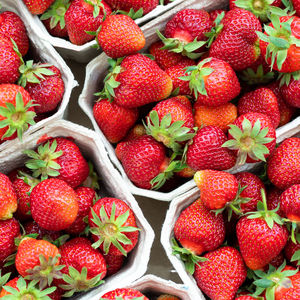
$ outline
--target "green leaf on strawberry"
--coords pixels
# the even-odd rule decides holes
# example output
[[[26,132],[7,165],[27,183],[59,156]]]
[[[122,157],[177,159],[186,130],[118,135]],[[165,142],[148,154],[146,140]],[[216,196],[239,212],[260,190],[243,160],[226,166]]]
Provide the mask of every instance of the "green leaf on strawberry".
[[[210,48],[213,42],[216,38],[218,35],[222,30],[224,26],[221,22],[223,19],[225,15],[225,12],[220,13],[222,14],[218,14],[218,15],[214,22],[214,27],[212,27],[211,31],[207,33],[205,33],[205,36],[208,37],[206,48]]]
[[[0,292],[1,290],[1,289],[7,282],[11,274],[12,273],[7,273],[2,276],[1,275],[1,269],[0,272]]]
[[[126,15],[133,19],[134,20],[142,17],[144,13],[143,8],[141,8],[136,11],[135,12],[133,8],[129,8],[131,9],[129,11],[117,10],[116,13],[117,15],[118,13],[121,14]]]

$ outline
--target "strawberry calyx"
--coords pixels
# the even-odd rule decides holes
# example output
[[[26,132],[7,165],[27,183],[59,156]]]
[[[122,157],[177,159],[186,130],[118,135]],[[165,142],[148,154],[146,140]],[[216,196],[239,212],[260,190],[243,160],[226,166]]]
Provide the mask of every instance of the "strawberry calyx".
[[[232,150],[238,150],[237,159],[237,164],[240,165],[244,164],[246,162],[247,156],[255,160],[261,160],[266,162],[265,155],[269,154],[269,149],[264,145],[270,142],[274,139],[266,137],[268,133],[268,127],[261,129],[261,123],[259,119],[257,119],[252,128],[251,122],[245,117],[242,123],[242,129],[235,125],[231,124],[229,125],[230,129],[228,131],[233,138],[225,142],[221,147],[226,147]]]
[[[123,233],[128,232],[133,232],[141,229],[131,226],[123,226],[126,222],[129,216],[129,209],[125,213],[115,218],[116,209],[116,205],[113,201],[110,217],[109,219],[103,204],[100,210],[100,216],[97,215],[93,209],[91,209],[92,215],[92,222],[95,223],[96,227],[91,227],[90,232],[98,237],[98,241],[91,245],[95,250],[103,243],[103,250],[105,255],[107,255],[112,244],[125,256],[127,256],[127,253],[121,244],[127,245],[131,245],[132,241]]]
[[[119,14],[117,13],[129,16],[130,18],[134,20],[142,17],[144,13],[143,10],[143,8],[141,8],[136,11],[135,12],[133,8],[129,8],[131,9],[128,11],[118,10],[114,13]]]
[[[29,195],[30,195],[33,189],[36,185],[40,183],[40,180],[37,179],[22,171],[18,171],[18,175],[17,178],[23,180],[26,184],[30,186],[30,190],[26,193]]]
[[[95,18],[99,16],[100,12],[100,8],[102,8],[104,13],[104,18],[106,15],[106,14],[102,0],[83,0],[82,2],[83,6],[88,10],[86,11],[92,11],[93,13],[93,17]]]
[[[5,284],[6,284],[10,277],[11,273],[7,273],[2,276],[1,275],[1,269],[0,272],[0,292],[2,288]]]
[[[82,186],[89,187],[95,190],[99,190],[100,188],[98,181],[99,183],[99,177],[94,169],[94,166],[92,162],[90,161],[88,162],[89,170],[89,174],[88,176],[82,184]]]
[[[63,154],[62,150],[56,152],[57,144],[55,138],[51,145],[49,140],[46,144],[38,146],[37,152],[33,150],[26,150],[22,152],[32,159],[25,162],[26,167],[33,170],[33,176],[37,178],[41,175],[41,182],[49,177],[47,176],[55,177],[60,175],[59,171],[61,167],[55,160]]]
[[[264,42],[268,43],[265,59],[269,59],[271,56],[271,68],[272,70],[276,59],[277,69],[281,70],[283,64],[287,58],[288,50],[292,45],[297,45],[295,46],[300,47],[300,40],[298,39],[292,34],[291,25],[294,19],[294,17],[289,18],[286,22],[280,22],[279,16],[272,14],[270,18],[273,27],[265,25],[264,28],[265,33],[257,31],[256,32],[260,40],[264,41]]]
[[[205,33],[205,36],[208,38],[206,47],[209,48],[210,48],[212,44],[217,37],[218,35],[222,30],[224,26],[222,23],[221,23],[225,15],[225,14],[224,10],[222,13],[218,14],[217,18],[214,21],[214,25],[211,30],[210,32]]]
[[[2,137],[2,139],[10,137],[16,132],[19,140],[22,141],[22,137],[24,132],[29,128],[29,125],[34,125],[35,123],[34,119],[37,114],[33,111],[29,110],[31,107],[36,106],[31,99],[25,106],[22,95],[19,91],[16,96],[16,106],[8,102],[5,103],[6,107],[0,107],[0,115],[5,118],[0,121],[0,128],[9,127],[5,133]]]
[[[199,58],[203,53],[195,53],[193,52],[199,49],[206,44],[206,41],[197,41],[197,37],[191,42],[189,42],[183,39],[175,38],[166,38],[159,30],[155,30],[158,36],[164,44],[164,46],[160,49],[164,50],[168,50],[172,52],[179,53],[180,53],[184,56],[187,56],[188,58],[195,59]]]
[[[6,295],[1,298],[1,299],[6,300],[51,300],[51,299],[48,295],[52,293],[56,290],[56,287],[52,287],[42,290],[36,287],[38,281],[34,280],[27,283],[23,277],[20,277],[17,282],[17,284],[16,288],[9,286],[2,286],[4,287],[2,288],[12,295]]]
[[[172,242],[172,254],[175,255],[179,255],[181,260],[184,264],[187,271],[192,275],[194,274],[195,268],[195,264],[198,264],[198,262],[203,262],[208,260],[207,258],[201,257],[196,255],[190,250],[186,248],[182,247],[181,248],[173,237]]]
[[[81,292],[86,291],[97,286],[105,282],[101,279],[101,277],[102,273],[101,273],[90,279],[87,278],[87,267],[83,267],[80,273],[78,270],[71,266],[69,266],[69,274],[64,274],[63,276],[63,280],[67,283],[59,285],[59,287],[67,291],[63,296],[64,297],[70,297],[76,292]]]
[[[243,81],[247,82],[247,84],[251,85],[264,84],[268,83],[274,79],[275,75],[275,73],[271,71],[271,72],[264,73],[263,66],[264,65],[260,64],[257,69],[256,72],[251,68],[248,68],[242,71],[242,73],[240,77]]]
[[[64,19],[65,14],[69,7],[71,3],[70,0],[56,0],[50,7],[40,18],[42,20],[50,19],[50,28],[53,29],[59,23],[61,29],[65,29],[65,17]]]
[[[298,271],[298,269],[294,270],[283,270],[286,266],[286,261],[284,261],[282,265],[277,269],[270,264],[269,268],[267,273],[265,273],[261,270],[254,270],[255,278],[257,279],[253,282],[256,287],[256,290],[253,295],[258,296],[265,292],[266,298],[268,300],[275,299],[275,291],[277,287],[292,288],[292,282],[289,277],[295,275]]]
[[[287,73],[279,73],[278,79],[280,80],[279,85],[281,88],[284,85],[288,86],[292,78],[297,81],[300,80],[300,71],[295,71],[297,72]]]
[[[143,122],[146,130],[146,134],[150,135],[156,140],[163,143],[166,147],[171,148],[174,152],[179,153],[181,150],[183,145],[179,143],[187,141],[191,139],[195,136],[197,128],[196,127],[193,133],[191,128],[183,126],[186,121],[180,120],[172,123],[172,117],[171,113],[169,113],[163,117],[160,122],[157,111],[152,110],[147,118],[147,125]]]
[[[204,67],[204,64],[210,62],[212,58],[207,58],[203,60],[196,66],[191,66],[184,68],[186,69],[185,74],[186,72],[187,76],[180,77],[178,78],[184,81],[189,81],[189,86],[190,90],[194,93],[196,100],[199,92],[202,96],[203,95],[207,96],[207,92],[205,87],[205,83],[207,76],[208,76],[214,72],[214,69],[208,67]]]

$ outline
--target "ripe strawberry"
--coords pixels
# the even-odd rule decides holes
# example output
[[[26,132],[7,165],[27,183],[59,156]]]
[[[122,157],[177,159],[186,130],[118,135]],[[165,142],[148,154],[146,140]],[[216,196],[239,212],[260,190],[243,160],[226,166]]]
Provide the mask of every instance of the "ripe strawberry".
[[[278,105],[278,101],[276,96],[273,91],[267,88],[259,88],[255,90],[245,94],[240,99],[238,103],[238,109],[239,115],[245,114],[251,112],[255,112],[264,114],[268,116],[271,120],[274,128],[278,127],[280,119],[280,113]]]
[[[281,217],[284,218],[285,216],[285,215],[280,204],[280,197],[282,193],[282,190],[279,189],[274,186],[273,186],[268,190],[267,195],[267,206],[269,210],[275,210],[279,205],[279,209],[275,212]]]
[[[288,219],[292,221],[300,221],[300,184],[295,184],[290,187],[283,192],[280,197],[280,205],[282,210]]]
[[[68,228],[76,219],[78,211],[78,202],[76,193],[67,183],[59,179],[46,179],[33,188],[30,197],[30,203],[32,216],[39,226],[45,229],[57,231]]]
[[[63,268],[59,264],[60,260],[59,251],[57,247],[49,242],[44,240],[38,240],[28,237],[24,237],[21,241],[18,247],[15,263],[17,271],[21,276],[31,280],[36,280],[40,282],[38,286],[42,289],[52,284],[53,278],[60,278],[62,273],[58,272]]]
[[[166,294],[162,294],[164,295],[160,295],[157,299],[158,300],[181,300],[177,297],[172,295]]]
[[[89,216],[89,220],[90,230],[94,241],[93,248],[100,248],[105,255],[110,254],[127,256],[127,253],[133,250],[138,240],[139,232],[136,223],[134,213],[126,203],[119,199],[106,197],[98,200],[91,209]]]
[[[194,114],[195,124],[198,128],[202,128],[204,126],[216,126],[223,130],[226,133],[230,127],[228,125],[234,122],[237,117],[237,107],[231,103],[226,103],[222,105],[215,107],[211,107],[202,105],[196,102],[194,106]]]
[[[259,298],[255,298],[251,296],[247,295],[242,295],[244,296],[240,296],[237,298],[234,299],[236,300],[256,300]]]
[[[121,289],[116,289],[114,290],[104,294],[100,299],[101,300],[111,300],[124,299],[129,300],[133,299],[150,300],[142,294],[142,293],[137,290],[130,288],[123,288]]]
[[[93,248],[90,241],[86,238],[78,237],[67,242],[59,248],[62,260],[59,262],[65,266],[61,271],[63,274],[63,280],[59,280],[61,284],[58,286],[67,291],[64,295],[70,297],[76,292],[86,291],[103,283],[102,279],[106,276],[106,263],[101,253]]]
[[[215,22],[218,16],[222,14],[223,13],[224,13],[224,17],[227,12],[226,10],[218,9],[215,10],[209,12],[210,16],[210,18],[214,24],[215,25],[216,25]]]
[[[46,230],[42,228],[34,221],[30,221],[24,224],[24,228],[26,235],[33,234],[37,234],[37,239],[41,239],[49,241],[49,242],[53,242],[57,240],[63,234],[59,231],[54,231]]]
[[[113,102],[108,101],[108,99],[104,99],[95,103],[93,109],[93,113],[96,121],[101,130],[107,139],[112,143],[116,143],[123,139],[126,135],[131,127],[134,125],[138,118],[138,110],[135,108],[132,109],[120,106]]]
[[[175,175],[180,177],[187,178],[192,178],[196,172],[196,171],[191,168],[191,167],[188,166],[186,167],[180,171],[175,173]]]
[[[13,218],[13,214],[17,209],[17,196],[14,190],[13,186],[11,182],[7,176],[1,173],[0,174],[0,220],[4,220]]]
[[[172,89],[172,82],[169,76],[164,71],[160,69],[156,63],[149,58],[141,54],[134,54],[116,62],[111,62],[113,69],[111,73],[107,75],[104,87],[104,92],[98,94],[103,97],[114,98],[115,103],[126,108],[132,108],[141,106],[149,103],[158,101],[168,97],[171,93]]]
[[[67,10],[65,14],[65,22],[69,38],[72,43],[78,45],[82,45],[95,38],[87,33],[85,32],[95,32],[99,27],[102,23],[104,15],[108,16],[112,12],[110,7],[108,6],[106,2],[98,0],[93,1],[77,0],[72,1],[70,6]]]
[[[109,15],[103,22],[100,30],[97,36],[97,40],[100,46],[107,56],[114,58],[117,58],[137,53],[140,50],[145,46],[145,38],[143,33],[139,27],[134,21],[133,19],[126,15]]]
[[[273,184],[280,189],[284,190],[293,185],[300,183],[300,170],[299,166],[300,160],[300,138],[288,138],[283,142],[276,148],[271,156],[268,161],[267,167],[267,171],[268,177]]]
[[[23,1],[27,7],[29,11],[33,14],[38,15],[44,13],[50,6],[55,0],[43,0],[36,2],[38,1],[32,0],[23,0]]]
[[[25,164],[28,168],[33,170],[33,176],[38,178],[40,175],[42,180],[48,178],[48,176],[55,177],[64,181],[73,188],[79,186],[89,176],[89,167],[79,148],[72,140],[61,137],[52,138],[38,147],[37,151],[29,150],[23,152],[33,159],[29,159]]]
[[[10,255],[15,252],[16,248],[14,240],[20,235],[20,227],[18,222],[16,219],[12,218],[12,219],[0,221],[0,269],[2,269],[5,262],[4,260]]]
[[[184,210],[180,214],[174,225],[174,236],[180,243],[184,249],[175,246],[173,249],[178,255],[182,254],[181,257],[188,271],[192,274],[194,273],[194,264],[201,259],[195,256],[203,254],[203,252],[215,250],[221,245],[225,237],[225,228],[222,214],[217,215],[206,208],[200,199],[198,199],[190,205]],[[191,255],[186,255],[188,251]]]
[[[3,140],[13,139],[17,137],[22,140],[22,134],[27,130],[29,126],[35,124],[34,120],[33,120],[36,114],[32,105],[32,100],[29,94],[23,87],[13,84],[0,84],[0,104],[1,110],[0,114],[0,138]],[[6,105],[10,102],[9,106]],[[5,124],[6,126],[1,126]]]
[[[124,141],[128,141],[134,139],[135,139],[146,134],[146,132],[145,127],[141,124],[136,124],[128,133],[124,140]]]
[[[193,93],[196,99],[197,103],[208,106],[219,106],[226,103],[230,101],[240,94],[240,85],[237,77],[235,73],[228,63],[220,59],[214,58],[207,58],[203,60],[196,66],[189,67],[186,71],[188,76],[181,78],[182,80],[189,81],[189,86]]]
[[[107,3],[115,10],[122,10],[128,12],[132,9],[136,12],[141,9],[142,9],[144,15],[148,13],[154,9],[159,4],[159,0],[150,0],[146,1],[140,0],[108,0]]]
[[[259,48],[257,44],[258,42],[256,31],[262,32],[261,24],[254,14],[246,10],[237,8],[227,12],[222,21],[223,27],[222,31],[218,35],[215,41],[211,45],[209,52],[209,56],[218,58],[223,60],[230,64],[235,71],[241,71],[252,65],[258,58],[260,54]]]
[[[241,253],[246,264],[250,269],[255,270],[261,269],[265,266],[282,251],[288,239],[288,232],[281,219],[274,211],[268,211],[267,207],[265,194],[262,189],[262,196],[263,202],[259,202],[257,206],[257,212],[254,212],[250,215],[243,217],[238,221],[236,229],[239,246]]]
[[[78,187],[75,191],[75,192],[77,196],[78,204],[79,208],[76,220],[73,222],[71,226],[66,229],[66,233],[67,232],[71,234],[76,234],[78,235],[83,232],[87,225],[83,220],[86,216],[88,216],[91,206],[92,208],[94,198],[95,198],[96,193],[95,192],[92,188],[86,187]]]
[[[295,72],[300,70],[299,47],[297,44],[300,36],[299,26],[300,22],[300,18],[296,16],[287,16],[279,17],[274,14],[270,17],[271,21],[271,25],[264,27],[265,33],[257,33],[260,40],[259,43],[260,49],[262,54],[265,58],[268,64],[274,69],[283,73],[290,73]]]
[[[234,247],[225,246],[204,255],[205,261],[196,265],[194,276],[198,286],[209,298],[213,300],[224,299],[228,300],[233,299],[237,291],[247,277],[247,271],[240,253]]]
[[[125,260],[125,256],[121,255],[115,256],[117,255],[109,255],[111,254],[104,255],[103,253],[103,256],[105,260],[107,268],[107,274],[105,275],[109,276],[112,275],[116,273],[121,269],[123,265]]]
[[[293,107],[300,108],[300,79],[296,80],[293,78],[292,77],[290,81],[288,84],[284,84],[280,89],[282,96],[286,102],[288,104]],[[299,23],[300,25],[300,20]]]
[[[233,124],[228,126],[230,126],[228,133],[228,141],[221,146],[226,147],[232,150],[236,150],[238,158],[237,162],[242,165],[246,162],[250,163],[252,162],[256,162],[260,160],[265,161],[267,157],[271,154],[275,147],[276,141],[276,133],[271,121],[269,117],[264,114],[258,113],[254,113],[250,112],[242,115],[237,118]]]
[[[235,165],[236,157],[232,151],[222,147],[222,146],[227,140],[225,133],[218,127],[214,126],[205,126],[197,132],[191,143],[188,147],[186,155],[186,162],[188,166],[195,170],[211,169],[218,170],[226,170],[231,168]]]
[[[0,13],[0,35],[7,37],[8,39],[12,38],[15,42],[22,56],[25,56],[28,51],[29,47],[29,42],[26,30],[26,28],[23,22],[19,16],[13,12],[9,11],[5,11],[5,12]]]

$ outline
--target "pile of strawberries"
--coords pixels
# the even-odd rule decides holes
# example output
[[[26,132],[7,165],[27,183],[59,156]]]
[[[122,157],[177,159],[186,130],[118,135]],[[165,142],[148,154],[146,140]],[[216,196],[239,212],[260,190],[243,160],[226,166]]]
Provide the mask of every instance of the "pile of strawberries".
[[[51,64],[32,60],[24,60],[31,57],[29,53],[30,43],[24,23],[18,15],[10,11],[5,11],[0,14],[0,144],[4,141],[16,138],[22,139],[23,132],[27,130],[29,126],[33,125],[40,120],[52,114],[60,103],[64,95],[65,87],[60,70]]]
[[[13,170],[7,175],[0,173],[0,267],[2,271],[0,275],[0,299],[59,299],[63,296],[69,297],[78,292],[86,291],[103,283],[106,277],[119,271],[122,267],[129,252],[133,250],[138,241],[139,231],[134,213],[123,200],[109,197],[102,198],[96,195],[99,188],[97,175],[93,170],[93,165],[84,158],[80,150],[73,140],[60,137],[47,139],[34,150],[23,151],[28,157],[23,167]]]
[[[166,24],[164,35],[157,30],[158,37],[162,40],[152,44],[149,49],[150,55],[137,53],[145,43],[145,37],[136,24],[127,20],[127,16],[110,15],[104,21],[97,37],[99,44],[108,56],[111,68],[104,81],[104,89],[96,94],[99,98],[93,107],[94,117],[103,133],[110,142],[116,144],[115,151],[129,179],[138,187],[146,189],[159,189],[168,181],[162,191],[173,189],[197,171],[205,169],[226,170],[238,165],[266,160],[274,151],[276,143],[276,128],[288,123],[293,117],[299,115],[300,101],[300,58],[299,53],[300,45],[299,16],[294,14],[290,8],[283,9],[283,3],[276,1],[271,5],[262,0],[264,7],[240,8],[242,1],[232,2],[229,11],[217,10],[209,13],[203,10],[187,9],[180,11]]]

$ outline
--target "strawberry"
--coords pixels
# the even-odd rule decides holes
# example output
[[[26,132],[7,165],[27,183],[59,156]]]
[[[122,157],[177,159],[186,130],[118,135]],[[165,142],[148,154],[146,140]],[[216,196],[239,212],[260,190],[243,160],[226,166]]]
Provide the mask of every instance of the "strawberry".
[[[271,154],[275,147],[276,141],[276,133],[272,123],[270,119],[267,115],[259,113],[250,112],[242,115],[238,117],[232,125],[229,125],[230,128],[228,132],[228,141],[221,146],[237,151],[237,157],[238,155],[237,163],[242,165],[246,162],[250,163],[252,162],[256,162],[260,160],[265,161],[267,157]]]
[[[7,176],[1,173],[0,174],[0,220],[4,220],[13,218],[13,214],[17,209],[17,196],[14,190],[13,186],[11,182]]]
[[[2,268],[4,264],[6,258],[10,255],[15,252],[16,248],[14,240],[20,235],[20,227],[18,222],[16,219],[12,218],[12,219],[0,221],[0,268]]]
[[[34,120],[33,120],[36,114],[35,113],[31,98],[29,94],[23,87],[13,84],[0,84],[0,105],[1,109],[0,114],[0,138],[3,140],[13,139],[18,136],[21,141],[23,133],[27,130],[29,126],[35,124]]]
[[[225,246],[204,255],[205,261],[196,265],[194,276],[198,286],[210,299],[215,300],[223,299],[228,300],[233,299],[238,289],[242,284],[246,278],[247,274],[247,271],[240,253],[234,247]]]
[[[235,71],[240,71],[245,69],[250,66],[259,58],[260,52],[258,45],[258,39],[256,31],[262,32],[261,24],[254,14],[246,10],[237,8],[226,13],[226,15],[222,21],[223,28],[209,49],[209,56],[221,59],[230,64]]]
[[[95,32],[99,27],[102,23],[104,15],[108,16],[112,13],[111,9],[105,1],[99,0],[92,1],[80,0],[75,0],[71,2],[71,4],[65,14],[65,22],[69,38],[72,43],[78,45],[82,45],[93,39],[94,35],[90,35],[86,32]]]
[[[181,300],[177,297],[172,295],[166,294],[162,294],[164,295],[160,295],[157,299],[158,300]]]
[[[58,231],[68,228],[76,219],[78,211],[78,202],[76,193],[67,183],[59,179],[46,179],[33,188],[30,197],[30,203],[32,216],[39,226],[44,229]]]
[[[220,59],[214,58],[207,58],[203,60],[196,66],[189,67],[186,71],[188,76],[181,78],[182,80],[189,81],[189,86],[191,90],[192,90],[197,102],[202,105],[213,106],[219,106],[226,103],[230,101],[240,94],[240,85],[237,77],[235,73],[231,67],[228,63]]]
[[[175,173],[175,175],[180,177],[187,178],[192,178],[196,172],[196,171],[191,168],[191,167],[188,166],[186,167],[180,171]]]
[[[233,152],[225,148],[222,148],[222,144],[226,142],[227,138],[225,134],[219,127],[213,126],[206,126],[199,130],[193,139],[189,144],[188,149],[186,153],[186,162],[188,166],[197,171],[198,170],[209,169],[209,168],[217,170],[226,170],[231,168],[235,165],[236,157]]]
[[[143,300],[150,300],[142,294],[142,293],[135,289],[129,288],[123,288],[121,289],[116,289],[107,293],[106,293],[102,296],[101,296],[100,300],[116,300],[121,299],[132,300],[136,299]]]
[[[236,300],[256,300],[259,298],[255,298],[251,296],[247,295],[242,295],[244,296],[240,296],[237,298],[234,299]]]
[[[284,190],[293,185],[300,183],[300,170],[299,166],[300,158],[300,138],[289,138],[282,142],[275,150],[271,156],[268,161],[267,167],[267,171],[268,177],[273,184],[280,189]]]
[[[155,9],[159,2],[158,0],[150,0],[146,1],[140,0],[107,0],[107,3],[115,10],[122,10],[128,12],[130,12],[131,8],[134,12],[136,12],[141,9],[142,9],[144,15]]]
[[[107,269],[107,274],[105,275],[109,276],[112,275],[116,273],[121,269],[123,265],[125,260],[125,256],[121,255],[115,256],[117,255],[113,255],[107,254],[108,255],[103,255],[104,258],[106,263]]]
[[[233,201],[237,195],[238,189],[238,182],[234,175],[225,172],[212,170],[204,170],[200,171],[197,171],[194,176],[194,179],[197,185],[200,190],[200,198],[203,203],[208,209],[212,210],[216,210],[224,208],[227,203]]]
[[[46,230],[40,227],[39,226],[35,221],[30,221],[24,224],[24,228],[26,235],[32,234],[36,234],[38,236],[35,238],[46,240],[50,242],[54,242],[62,236],[62,233],[59,231],[54,231]]]
[[[299,262],[300,245],[299,238],[298,236],[295,244],[292,240],[293,239],[289,239],[285,246],[284,250],[284,254],[285,256],[292,265],[296,267],[298,266],[300,261]]]
[[[27,7],[29,11],[33,14],[38,15],[44,13],[50,6],[55,0],[43,0],[36,2],[38,1],[32,0],[23,0],[23,1]]]
[[[25,56],[28,51],[29,47],[29,40],[27,35],[26,28],[23,22],[19,16],[13,12],[9,11],[5,11],[5,12],[0,13],[0,35],[7,37],[8,39],[12,38],[16,44],[22,56]]]
[[[293,4],[293,8],[295,9],[297,16],[300,16],[300,4],[299,0],[291,0],[292,4]]]
[[[222,105],[218,106],[214,106],[212,107],[199,104],[201,103],[196,102],[194,106],[194,114],[195,124],[198,128],[202,128],[204,126],[216,126],[223,130],[226,133],[230,127],[228,125],[234,122],[237,117],[237,107],[231,103],[226,103]]]
[[[60,259],[59,252],[58,248],[54,245],[44,240],[38,240],[28,237],[24,237],[21,241],[18,247],[16,258],[15,262],[16,268],[19,274],[26,279],[35,280],[39,281],[39,287],[42,289],[51,284],[54,278],[60,278],[61,276],[60,270],[62,269],[62,266],[59,266]]]
[[[250,269],[255,270],[261,269],[265,266],[282,251],[288,239],[288,232],[281,219],[276,213],[275,211],[268,211],[267,207],[265,194],[262,189],[262,202],[258,202],[257,208],[257,212],[254,212],[247,216],[241,218],[238,222],[236,228],[237,236],[240,250],[246,264]]]
[[[280,120],[280,113],[278,105],[278,101],[276,96],[271,89],[264,88],[259,88],[255,90],[245,94],[240,99],[238,103],[238,109],[239,115],[245,114],[251,112],[263,113],[268,116],[271,120],[274,128],[278,127]]]
[[[280,89],[280,91],[284,100],[286,101],[286,103],[293,107],[300,108],[300,79],[296,80],[293,78],[292,77],[290,81],[288,84],[284,84]],[[299,23],[300,25],[300,20]]]
[[[66,233],[67,232],[71,234],[78,234],[78,235],[83,232],[87,225],[83,220],[89,214],[90,208],[93,204],[93,201],[96,195],[95,191],[91,188],[87,187],[78,187],[75,191],[75,192],[77,196],[78,204],[79,208],[76,220],[73,222],[71,226],[66,229]]]
[[[203,252],[215,250],[221,245],[225,237],[225,229],[223,217],[221,214],[217,215],[206,208],[200,199],[198,199],[190,205],[184,210],[180,214],[174,225],[174,236],[184,248],[173,246],[174,253],[180,255],[189,273],[193,274],[194,272],[195,263],[201,259],[196,255],[201,255]]]
[[[29,159],[25,164],[28,168],[33,170],[33,176],[37,177],[41,176],[42,181],[50,176],[63,180],[72,187],[74,188],[82,184],[89,174],[89,167],[79,148],[72,140],[61,137],[53,138],[38,147],[37,151],[31,150],[27,150],[23,152],[33,159]]]
[[[141,54],[134,54],[118,60],[117,62],[111,60],[109,61],[112,67],[112,71],[107,75],[104,87],[104,91],[98,94],[102,97],[114,98],[115,103],[126,108],[132,108],[141,106],[149,103],[158,101],[168,97],[171,93],[172,89],[172,82],[169,76],[164,71],[160,69],[156,63],[149,58]]]
[[[47,112],[52,111],[56,108],[61,101],[63,97],[65,89],[64,81],[63,80],[59,69],[49,64],[34,64],[33,61],[28,61],[20,67],[21,75],[17,83],[22,86],[27,90],[36,105],[35,110],[38,113],[43,113]]]
[[[100,30],[97,36],[97,40],[99,44],[102,49],[108,56],[113,58],[117,58],[136,53],[140,50],[145,46],[145,38],[143,33],[137,24],[129,16],[125,15],[109,15],[103,22]]]
[[[276,213],[281,217],[284,218],[285,216],[284,212],[282,210],[280,203],[280,197],[282,193],[282,190],[279,189],[274,186],[273,186],[268,190],[267,195],[267,206],[269,210],[275,210],[279,205],[279,208]]]
[[[93,108],[93,113],[96,121],[101,130],[104,134],[107,139],[112,143],[116,143],[123,139],[126,135],[131,127],[134,125],[138,118],[138,110],[135,108],[128,108],[117,105],[115,102],[111,102],[107,99],[103,99],[103,100],[96,102]]]
[[[59,37],[68,37],[67,29],[65,25],[65,14],[71,3],[70,0],[55,0],[53,4],[51,6],[40,18],[43,22],[47,30],[51,35]]]
[[[284,213],[287,218],[292,221],[300,221],[300,184],[295,184],[290,187],[283,192],[280,197],[280,205],[281,209]]]
[[[103,251],[105,255],[110,254],[127,256],[127,253],[133,250],[138,240],[139,230],[136,226],[135,216],[133,212],[125,202],[119,199],[106,197],[98,200],[91,209],[89,215],[89,220],[90,230],[94,241],[93,248],[99,248]]]
[[[264,27],[265,33],[257,33],[260,40],[259,44],[261,52],[272,69],[279,71],[283,73],[290,73],[295,72],[300,70],[299,49],[299,45],[300,32],[299,30],[300,18],[296,16],[287,16],[279,17],[274,14],[270,17],[271,21],[271,24],[267,26],[266,24]]]
[[[223,13],[224,13],[224,17],[227,12],[226,10],[218,9],[214,10],[209,12],[210,16],[210,18],[214,24],[215,26],[215,20],[216,22],[217,17]]]
[[[91,243],[87,238],[77,237],[67,242],[59,248],[61,256],[61,261],[59,262],[65,266],[61,271],[63,274],[63,280],[58,281],[64,283],[59,285],[59,287],[68,291],[63,295],[69,297],[76,292],[86,291],[103,283],[102,279],[106,276],[106,263],[101,253],[97,250],[93,249]]]

